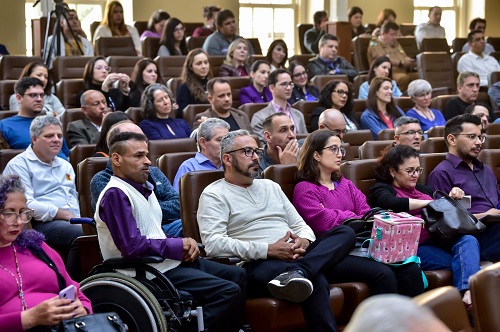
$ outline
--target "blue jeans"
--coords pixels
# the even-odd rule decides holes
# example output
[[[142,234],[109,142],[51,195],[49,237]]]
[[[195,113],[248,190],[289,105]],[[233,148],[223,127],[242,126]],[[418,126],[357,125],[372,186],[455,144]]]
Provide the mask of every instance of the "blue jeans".
[[[455,287],[460,291],[469,289],[468,280],[470,276],[479,271],[480,267],[480,252],[478,240],[473,235],[464,235],[447,242],[437,237],[434,237],[427,241],[419,245],[418,254],[421,260],[421,268],[424,270],[451,270],[453,273],[453,279]]]
[[[181,219],[178,219],[170,223],[166,224],[163,225],[162,228],[166,236],[175,237],[183,237]]]
[[[496,262],[500,261],[500,223],[492,223],[487,225],[486,230],[480,233],[475,236],[479,242],[480,248],[480,255],[481,260]]]

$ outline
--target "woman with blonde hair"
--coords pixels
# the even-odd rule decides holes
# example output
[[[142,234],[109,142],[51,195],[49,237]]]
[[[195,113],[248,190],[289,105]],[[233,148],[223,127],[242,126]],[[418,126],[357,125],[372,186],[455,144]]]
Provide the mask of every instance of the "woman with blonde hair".
[[[124,24],[123,7],[119,1],[114,0],[107,3],[104,14],[104,17],[100,25],[95,32],[93,40],[94,40],[94,44],[97,39],[101,37],[123,37],[130,36],[133,40],[136,51],[139,56],[142,54],[142,48],[139,33],[135,27]]]
[[[220,77],[234,77],[249,76],[251,70],[250,66],[248,62],[250,56],[249,49],[250,49],[248,41],[242,38],[235,39],[229,46],[227,54],[224,63],[220,68]]]

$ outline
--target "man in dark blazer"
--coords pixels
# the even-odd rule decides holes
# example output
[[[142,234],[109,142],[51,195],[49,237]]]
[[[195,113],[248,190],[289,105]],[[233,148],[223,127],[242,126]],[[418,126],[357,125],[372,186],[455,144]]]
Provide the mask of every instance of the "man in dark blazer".
[[[211,108],[203,112],[196,115],[193,122],[193,129],[197,129],[200,124],[207,118],[219,118],[227,122],[230,126],[230,131],[244,129],[252,132],[250,121],[247,114],[240,110],[232,108],[232,97],[231,88],[227,80],[223,78],[218,77],[210,80],[207,84],[208,99],[211,105]]]
[[[96,144],[99,138],[101,129],[102,122],[106,114],[110,113],[110,109],[108,108],[105,96],[101,92],[94,90],[87,90],[82,95],[80,99],[82,112],[86,115],[83,120],[77,120],[69,123],[67,131],[69,142],[69,146],[72,147],[81,144]]]

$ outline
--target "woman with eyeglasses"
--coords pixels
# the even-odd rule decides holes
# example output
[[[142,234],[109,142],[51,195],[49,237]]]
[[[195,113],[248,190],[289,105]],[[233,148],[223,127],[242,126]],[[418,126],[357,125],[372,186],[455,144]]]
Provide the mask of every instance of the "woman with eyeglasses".
[[[236,39],[229,45],[225,60],[220,69],[219,77],[242,77],[249,76],[251,69],[248,63],[250,57],[249,48],[249,44],[246,40],[242,38]]]
[[[392,65],[389,58],[386,56],[378,56],[371,64],[367,81],[363,82],[360,86],[358,95],[358,99],[367,99],[368,97],[369,88],[370,84],[374,77],[389,77],[392,81],[392,85],[393,97],[397,98],[402,96],[402,93],[399,89],[395,80],[392,79]]]
[[[81,291],[78,283],[71,279],[59,254],[45,243],[43,234],[31,229],[26,229],[25,224],[29,223],[33,216],[33,210],[27,208],[24,185],[18,175],[0,177],[0,295],[0,331],[18,332],[27,330],[34,331],[50,331],[49,326],[56,325],[63,320],[86,315],[93,312],[90,301]],[[58,271],[65,286],[74,285],[76,289],[74,302],[69,299],[59,299],[60,285],[54,269]]]
[[[81,106],[81,97],[84,91],[90,90],[100,91],[105,97],[109,108],[113,111],[122,110],[120,111],[125,111],[129,108],[130,78],[126,73],[111,73],[111,68],[104,57],[98,56],[88,61],[85,67],[83,76],[84,86],[85,89],[78,94],[77,98],[77,102],[80,108]]]
[[[416,105],[405,114],[405,115],[418,119],[421,127],[424,132],[428,131],[431,128],[437,126],[445,126],[446,121],[442,113],[436,109],[429,108],[432,98],[432,87],[428,81],[422,79],[418,79],[411,82],[408,87],[408,95]]]
[[[337,134],[327,130],[319,130],[308,135],[300,151],[298,162],[298,171],[296,175],[300,182],[294,187],[293,204],[306,223],[311,227],[318,238],[329,230],[342,224],[345,219],[360,217],[370,209],[365,196],[352,182],[341,175],[340,170],[342,158],[345,154],[345,150],[341,146],[341,141]],[[388,293],[397,293],[409,296],[415,296],[423,292],[424,288],[420,268],[415,263],[407,264],[397,267],[381,263],[353,252],[344,258],[342,262],[330,271],[330,277],[328,281],[332,283],[345,282],[363,282],[369,285],[372,295]]]
[[[160,47],[158,52],[158,56],[188,55],[188,51],[186,42],[185,29],[184,24],[178,19],[174,17],[168,19],[166,23],[159,43]]]
[[[292,105],[296,102],[301,100],[308,101],[317,101],[319,97],[320,93],[317,87],[312,85],[309,85],[308,81],[309,81],[307,72],[304,66],[300,62],[296,61],[292,61],[288,69],[292,76],[292,80],[294,84],[294,87],[292,91],[292,95],[288,102]]]
[[[31,62],[25,66],[19,78],[20,79],[24,77],[33,77],[37,78],[41,80],[43,84],[44,94],[43,106],[44,105],[43,109],[47,114],[51,114],[55,116],[59,117],[65,112],[65,108],[60,101],[56,95],[52,93],[52,81],[49,69],[45,65],[40,62]],[[16,98],[16,94],[15,93],[9,97],[9,110],[19,110],[19,104]]]
[[[269,88],[268,89],[267,83],[270,71],[270,64],[263,60],[257,60],[252,64],[250,72],[251,84],[248,86],[241,89],[239,97],[240,101],[240,105],[251,103],[264,103],[269,102],[273,99],[272,94]]]
[[[275,39],[270,45],[268,51],[266,55],[265,60],[267,62],[271,65],[271,72],[277,69],[281,69],[285,68],[285,65],[288,59],[288,48],[284,40],[280,39]]]
[[[360,126],[357,118],[353,111],[353,102],[352,85],[348,82],[337,80],[329,82],[323,89],[320,94],[319,99],[321,106],[314,109],[311,114],[310,126],[312,131],[317,130],[319,117],[324,110],[332,108],[336,109],[343,113],[347,124],[346,129],[349,131],[358,130]]]
[[[377,182],[371,189],[369,200],[370,205],[392,210],[396,212],[406,212],[421,218],[421,210],[431,202],[433,193],[432,189],[416,182],[424,169],[420,166],[419,153],[409,146],[401,145],[386,149],[376,163]],[[462,235],[447,242],[438,237],[431,234],[423,227],[421,233],[418,254],[421,260],[421,266],[423,270],[451,270],[453,274],[453,282],[463,296],[462,300],[470,306],[471,300],[468,283],[469,277],[479,271],[480,254],[478,241],[473,235]],[[452,198],[461,199],[465,194],[459,187],[453,187],[449,194]]]
[[[392,82],[389,78],[381,77],[376,77],[371,81],[367,102],[367,108],[361,115],[361,124],[362,128],[371,130],[374,140],[377,140],[377,136],[380,131],[387,128],[394,129],[394,121],[405,113],[397,106],[395,104],[392,93]]]

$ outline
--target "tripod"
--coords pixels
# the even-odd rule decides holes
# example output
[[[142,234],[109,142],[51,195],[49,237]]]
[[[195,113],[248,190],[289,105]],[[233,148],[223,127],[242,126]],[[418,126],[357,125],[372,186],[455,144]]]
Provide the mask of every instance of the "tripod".
[[[61,55],[61,37],[65,38],[62,34],[61,27],[61,23],[64,18],[67,26],[70,26],[67,16],[68,14],[68,8],[66,4],[64,4],[62,0],[54,0],[55,4],[56,4],[55,9],[50,12],[47,18],[47,25],[45,35],[44,45],[43,52],[43,60],[44,64],[48,67],[52,67],[51,63],[54,57]],[[81,43],[79,41],[79,37],[75,33],[71,27],[68,29],[71,33],[81,54],[84,55]],[[48,39],[50,27],[50,20],[53,15],[57,16],[54,24],[52,38],[50,45],[48,45]]]

